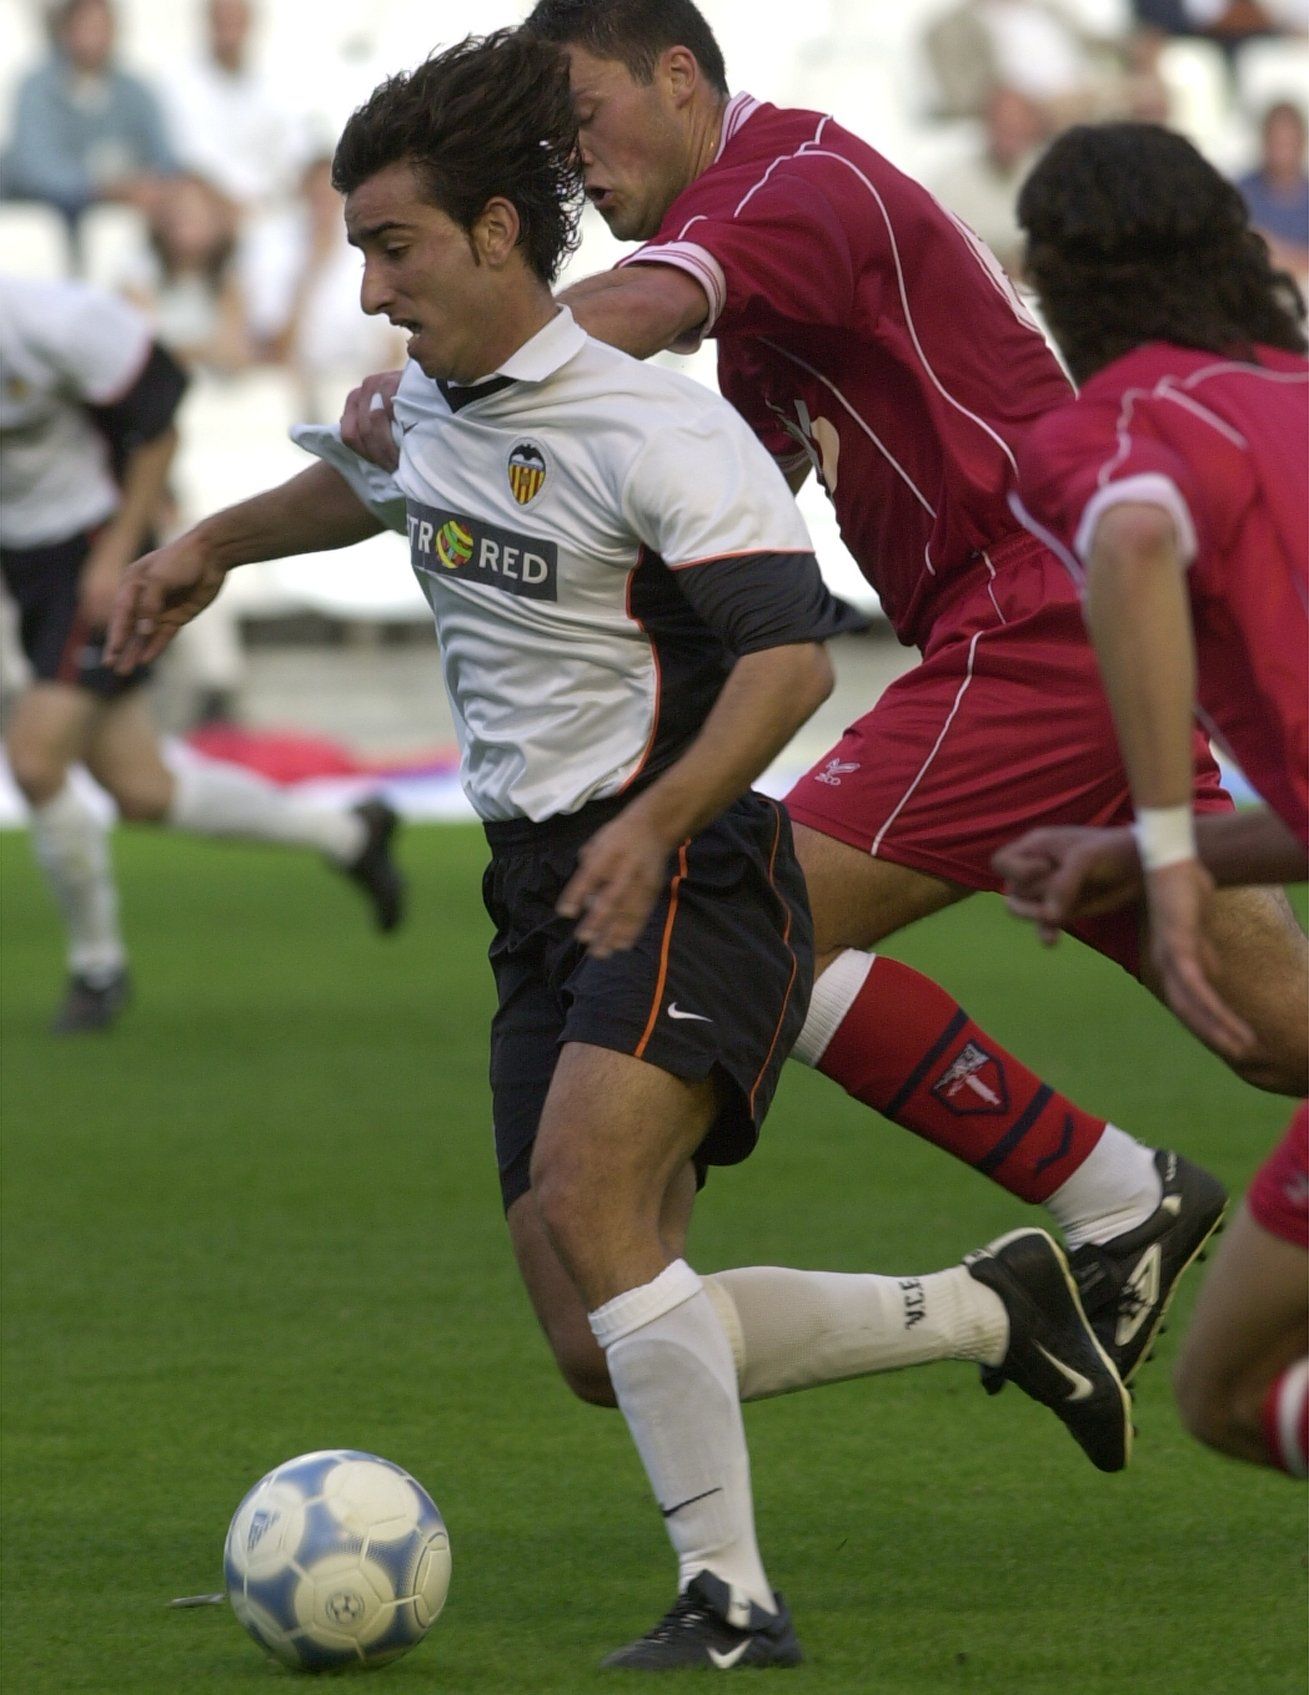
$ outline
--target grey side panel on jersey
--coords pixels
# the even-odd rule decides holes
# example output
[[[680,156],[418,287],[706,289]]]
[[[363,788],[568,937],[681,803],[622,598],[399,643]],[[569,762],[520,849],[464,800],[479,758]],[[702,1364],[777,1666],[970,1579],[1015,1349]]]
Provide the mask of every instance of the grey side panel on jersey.
[[[292,426],[290,436],[297,445],[329,465],[342,476],[358,499],[388,528],[401,534],[406,533],[407,515],[405,498],[391,474],[357,455],[342,442],[337,426],[305,424]]]

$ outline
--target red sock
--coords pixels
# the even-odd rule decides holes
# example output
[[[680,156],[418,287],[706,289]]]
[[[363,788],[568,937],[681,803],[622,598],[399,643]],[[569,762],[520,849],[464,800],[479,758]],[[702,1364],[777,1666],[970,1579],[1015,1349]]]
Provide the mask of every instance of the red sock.
[[[1263,1426],[1270,1464],[1296,1478],[1309,1477],[1309,1360],[1302,1360],[1282,1373],[1272,1384],[1263,1404]]]
[[[1106,1120],[1088,1114],[1046,1084],[986,1034],[942,987],[900,962],[878,955],[816,1065],[858,1100],[972,1166],[1024,1201],[1042,1202],[1080,1166],[1100,1138]]]

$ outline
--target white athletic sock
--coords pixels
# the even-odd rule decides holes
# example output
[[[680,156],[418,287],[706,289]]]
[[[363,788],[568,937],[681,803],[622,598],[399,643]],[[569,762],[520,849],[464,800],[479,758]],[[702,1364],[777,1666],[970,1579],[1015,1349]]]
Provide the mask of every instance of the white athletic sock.
[[[1160,1205],[1163,1187],[1154,1163],[1155,1152],[1109,1122],[1088,1156],[1076,1170],[1044,1203],[1063,1233],[1069,1252],[1089,1242],[1104,1243],[1141,1225]]]
[[[741,1400],[748,1401],[822,1384],[944,1359],[958,1359],[998,1366],[1008,1348],[1008,1318],[1000,1297],[960,1266],[919,1277],[842,1274],[774,1267],[737,1268],[707,1276],[704,1284],[733,1347]]]
[[[248,839],[317,850],[339,865],[350,862],[364,849],[367,825],[351,810],[306,799],[234,764],[214,762],[189,764],[174,773],[174,794],[165,822],[175,829],[211,837]]]
[[[876,958],[874,954],[848,948],[838,955],[815,982],[805,1022],[789,1056],[811,1067],[816,1067],[861,990]]]
[[[31,834],[34,852],[60,908],[68,933],[68,969],[98,985],[117,974],[125,965],[125,951],[118,921],[118,899],[110,859],[108,827],[79,794],[71,782],[67,781],[50,800],[31,809]]]
[[[605,1353],[614,1390],[644,1465],[679,1562],[679,1590],[706,1568],[730,1585],[741,1624],[748,1615],[749,1601],[771,1613],[776,1607],[755,1539],[749,1465],[731,1348],[700,1279],[684,1260],[676,1260],[649,1284],[622,1293],[589,1315],[592,1330]]]

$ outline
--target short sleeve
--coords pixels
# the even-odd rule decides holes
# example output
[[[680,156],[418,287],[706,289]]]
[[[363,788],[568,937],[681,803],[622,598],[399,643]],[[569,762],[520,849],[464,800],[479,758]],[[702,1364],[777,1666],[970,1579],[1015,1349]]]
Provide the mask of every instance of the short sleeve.
[[[724,333],[763,336],[788,324],[836,328],[851,321],[857,268],[851,245],[854,236],[818,174],[819,160],[804,166],[792,161],[742,196],[739,203],[693,217],[677,239],[651,242],[621,263],[663,263],[678,266],[699,281],[706,294],[709,313],[699,334]]]
[[[864,625],[858,613],[831,595],[823,583],[804,522],[779,471],[738,418],[719,406],[680,427],[653,431],[630,471],[624,493],[624,512],[641,542],[671,570],[684,596],[732,653],[740,655],[792,643],[820,641]]]
[[[1027,526],[1057,548],[1079,572],[1084,571],[1100,518],[1114,506],[1129,503],[1155,505],[1167,511],[1175,523],[1181,559],[1189,567],[1205,544],[1204,500],[1193,466],[1172,443],[1152,432],[1143,418],[1121,417],[1120,409],[1075,402],[1044,418],[1027,437],[1019,452],[1019,502],[1014,509]]]
[[[327,464],[341,476],[356,497],[384,527],[402,534],[406,533],[407,511],[405,498],[396,480],[391,474],[357,455],[342,442],[339,427],[313,424],[292,426],[291,439],[304,450]]]
[[[132,387],[148,360],[154,340],[149,320],[136,308],[112,294],[78,283],[65,283],[53,288],[43,304],[40,325],[35,327],[46,358],[59,373],[70,391],[87,404],[99,407],[112,405]]]

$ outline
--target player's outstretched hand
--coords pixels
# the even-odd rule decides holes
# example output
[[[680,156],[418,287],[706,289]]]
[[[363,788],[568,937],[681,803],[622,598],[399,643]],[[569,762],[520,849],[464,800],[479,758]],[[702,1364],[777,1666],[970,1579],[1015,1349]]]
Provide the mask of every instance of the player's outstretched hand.
[[[209,605],[221,588],[226,573],[209,559],[194,532],[189,532],[163,548],[142,557],[123,575],[111,612],[105,651],[106,662],[118,673],[124,675],[153,660],[172,641],[178,630]]]
[[[1211,983],[1217,960],[1204,934],[1204,911],[1215,884],[1198,860],[1186,860],[1149,873],[1146,884],[1150,931],[1150,957],[1166,1003],[1202,1041],[1231,1061],[1246,1057],[1255,1047],[1254,1033],[1221,998]]]
[[[993,855],[992,867],[1003,880],[1008,907],[1015,915],[1033,922],[1043,943],[1052,946],[1069,921],[1115,910],[1141,899],[1144,885],[1135,840],[1129,828],[1102,829],[1070,825],[1034,829]]]
[[[669,846],[666,838],[645,822],[633,806],[596,832],[580,851],[578,867],[558,900],[557,909],[563,917],[578,919],[576,935],[593,957],[602,958],[634,946],[668,877]]]
[[[347,397],[340,422],[342,441],[356,454],[388,471],[397,469],[399,456],[392,431],[393,401],[403,372],[392,371],[368,376]]]

